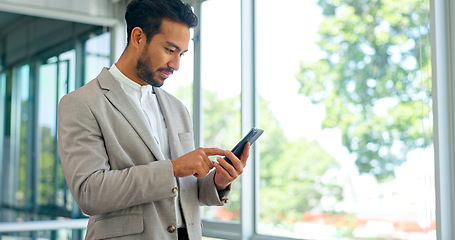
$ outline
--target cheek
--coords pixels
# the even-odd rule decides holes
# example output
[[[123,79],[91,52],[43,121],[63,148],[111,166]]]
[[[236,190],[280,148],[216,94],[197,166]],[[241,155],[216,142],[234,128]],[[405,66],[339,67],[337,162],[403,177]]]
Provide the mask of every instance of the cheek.
[[[151,51],[149,57],[150,55],[150,61],[153,65],[154,70],[158,70],[156,69],[162,68],[167,66],[168,59],[170,55],[164,52],[165,51],[158,52],[160,51]]]

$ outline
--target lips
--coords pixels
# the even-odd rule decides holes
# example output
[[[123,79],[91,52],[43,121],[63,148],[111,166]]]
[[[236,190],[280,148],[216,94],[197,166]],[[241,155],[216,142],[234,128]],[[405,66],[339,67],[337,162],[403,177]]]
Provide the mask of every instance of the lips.
[[[170,72],[164,71],[160,71],[160,73],[161,77],[166,78],[167,78],[172,74]]]
[[[173,74],[173,70],[161,69],[157,71],[159,72],[159,73],[162,78],[167,78],[171,75]]]

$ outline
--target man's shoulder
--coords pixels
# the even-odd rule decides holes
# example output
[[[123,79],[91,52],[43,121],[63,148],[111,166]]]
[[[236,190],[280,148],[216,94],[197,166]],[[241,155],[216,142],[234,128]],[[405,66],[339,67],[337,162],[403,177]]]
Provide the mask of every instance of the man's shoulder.
[[[100,86],[100,84],[98,80],[98,76],[81,87],[69,93],[62,97],[59,103],[59,105],[63,104],[64,105],[87,104],[99,102],[101,100],[99,99],[103,97],[103,91]]]
[[[99,84],[96,78],[79,88],[69,93],[62,97],[62,101],[63,100],[71,99],[71,101],[75,101],[76,99],[85,100],[91,99],[97,95],[96,93],[99,92],[100,88],[99,89]]]
[[[84,101],[96,98],[98,98],[103,95],[102,94],[102,87],[99,80],[102,76],[103,74],[105,75],[106,74],[103,70],[99,75],[79,88],[65,95],[62,99],[69,98],[75,100],[75,99],[79,99]]]

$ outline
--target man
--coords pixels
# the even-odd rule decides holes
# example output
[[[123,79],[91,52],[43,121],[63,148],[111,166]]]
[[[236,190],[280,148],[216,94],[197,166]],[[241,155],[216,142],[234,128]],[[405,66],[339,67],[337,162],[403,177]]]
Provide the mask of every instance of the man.
[[[59,150],[64,174],[69,187],[81,210],[89,216],[86,239],[202,239],[199,205],[224,205],[230,190],[230,185],[242,172],[249,154],[249,143],[239,159],[229,151],[216,148],[194,148],[192,123],[187,110],[181,102],[160,88],[168,77],[179,68],[180,59],[188,48],[191,28],[197,26],[197,19],[190,7],[179,0],[133,0],[128,6],[125,16],[127,24],[128,44],[118,61],[108,69],[103,69],[99,76],[81,88],[62,97],[58,109],[58,124]],[[219,154],[217,163],[207,157]],[[221,156],[227,156],[234,164],[228,164]]]

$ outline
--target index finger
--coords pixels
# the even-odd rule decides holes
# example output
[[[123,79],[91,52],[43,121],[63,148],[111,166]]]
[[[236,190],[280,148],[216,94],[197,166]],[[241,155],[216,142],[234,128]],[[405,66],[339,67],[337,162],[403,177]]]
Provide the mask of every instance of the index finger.
[[[225,151],[218,148],[204,148],[204,151],[207,156],[219,155],[223,155],[224,157]]]

